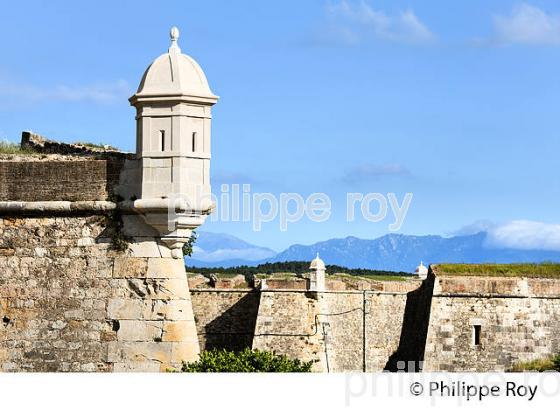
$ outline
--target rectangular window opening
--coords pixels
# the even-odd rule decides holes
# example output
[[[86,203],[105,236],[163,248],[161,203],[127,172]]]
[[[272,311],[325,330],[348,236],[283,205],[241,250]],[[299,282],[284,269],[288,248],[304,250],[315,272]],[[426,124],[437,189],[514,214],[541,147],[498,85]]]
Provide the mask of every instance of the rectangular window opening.
[[[161,144],[161,150],[162,152],[165,151],[165,132],[164,130],[160,130]]]
[[[192,135],[192,152],[196,152],[197,148],[197,140],[196,142],[197,136],[197,132],[193,132]]]
[[[474,344],[475,346],[479,346],[481,343],[481,325],[474,325],[473,328],[473,338]]]

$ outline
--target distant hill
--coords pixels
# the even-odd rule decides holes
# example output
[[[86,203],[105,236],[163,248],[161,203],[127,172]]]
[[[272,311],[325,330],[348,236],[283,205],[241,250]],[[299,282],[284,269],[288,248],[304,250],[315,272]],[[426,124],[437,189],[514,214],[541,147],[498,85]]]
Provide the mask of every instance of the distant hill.
[[[560,261],[560,252],[550,251],[506,249],[499,249],[487,247],[485,241],[487,233],[482,232],[472,235],[445,238],[440,236],[417,236],[397,234],[390,234],[371,240],[349,237],[341,239],[333,239],[307,246],[301,245],[294,245],[272,258],[271,261],[305,260],[311,260],[318,251],[325,262],[354,268],[358,267],[372,269],[400,271],[412,271],[422,260],[425,264],[446,262],[455,263],[478,263],[487,262],[504,263],[527,262]]]
[[[193,258],[186,261],[188,265],[204,267],[248,265],[252,266],[268,262],[299,261],[310,261],[319,253],[322,259],[328,264],[344,266],[350,268],[360,268],[390,271],[399,271],[412,272],[421,260],[424,264],[449,262],[456,263],[478,263],[489,262],[502,263],[560,261],[560,252],[552,251],[506,249],[489,247],[486,243],[486,233],[482,232],[473,235],[457,236],[447,238],[435,235],[421,236],[390,234],[374,239],[362,239],[350,236],[345,238],[333,239],[309,245],[293,245],[278,254],[271,250],[247,243],[229,235],[224,235],[228,240],[223,247],[218,233],[209,240],[203,238],[209,233],[201,232],[197,246],[208,249],[205,254],[213,256],[202,261],[196,252]],[[257,261],[257,256],[268,253],[270,254]],[[243,257],[243,251],[250,255],[251,259]],[[231,258],[219,258],[227,255],[236,255]]]
[[[275,256],[276,252],[268,248],[256,246],[242,240],[232,235],[202,231],[198,231],[198,237],[193,249],[193,253],[192,258],[185,258],[188,264],[201,267],[224,266],[252,265],[262,260]]]

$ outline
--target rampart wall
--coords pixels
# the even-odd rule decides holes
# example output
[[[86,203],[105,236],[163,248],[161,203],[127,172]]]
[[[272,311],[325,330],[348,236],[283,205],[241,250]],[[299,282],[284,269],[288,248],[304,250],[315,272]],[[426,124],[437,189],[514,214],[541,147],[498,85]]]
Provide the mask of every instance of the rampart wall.
[[[548,357],[560,353],[560,281],[553,279],[465,277],[442,277],[435,277],[434,292],[431,305],[429,327],[426,346],[425,369],[429,371],[502,371],[511,369],[514,364]],[[479,326],[479,344],[475,343],[475,326]]]
[[[248,347],[273,351],[303,360],[314,360],[316,371],[372,371],[391,370],[466,371],[508,370],[517,363],[560,353],[560,280],[537,278],[456,277],[430,270],[429,279],[387,282],[339,277],[327,280],[327,292],[306,292],[307,280],[299,278],[272,278],[257,281],[254,288],[242,289],[244,277],[218,281],[210,288],[208,278],[191,278],[202,286],[190,290],[182,259],[172,259],[169,248],[161,244],[157,234],[137,215],[123,207],[115,188],[134,168],[125,156],[117,153],[92,153],[83,148],[70,147],[77,155],[62,158],[54,152],[61,148],[43,143],[46,155],[0,161],[0,370],[5,371],[163,371],[181,366],[181,361],[196,360],[200,349],[223,348],[237,350]]]

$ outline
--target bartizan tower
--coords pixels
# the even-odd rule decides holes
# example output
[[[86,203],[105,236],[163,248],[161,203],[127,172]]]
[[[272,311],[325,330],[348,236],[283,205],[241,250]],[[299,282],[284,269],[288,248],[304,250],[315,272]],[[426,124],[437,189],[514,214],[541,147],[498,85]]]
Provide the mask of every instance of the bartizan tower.
[[[211,139],[211,109],[218,99],[212,92],[203,71],[196,61],[182,52],[178,44],[179,30],[174,26],[170,31],[171,44],[167,52],[158,57],[145,71],[137,91],[129,100],[136,109],[136,146],[138,162],[138,178],[134,206],[148,224],[159,232],[161,241],[169,247],[174,258],[182,258],[182,247],[187,242],[192,230],[202,224],[212,209],[210,177]]]

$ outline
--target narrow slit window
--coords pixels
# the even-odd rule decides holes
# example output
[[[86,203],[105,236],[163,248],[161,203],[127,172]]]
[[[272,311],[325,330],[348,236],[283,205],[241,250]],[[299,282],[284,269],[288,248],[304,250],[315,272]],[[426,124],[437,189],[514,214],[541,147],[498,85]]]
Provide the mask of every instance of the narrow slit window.
[[[473,328],[473,338],[474,344],[475,346],[479,346],[481,343],[481,325],[474,325]]]
[[[165,132],[164,130],[160,130],[161,148],[162,153],[164,150],[165,152]]]
[[[196,152],[197,148],[197,132],[193,132],[192,135],[192,152]]]

